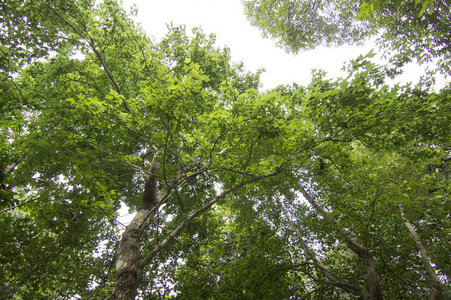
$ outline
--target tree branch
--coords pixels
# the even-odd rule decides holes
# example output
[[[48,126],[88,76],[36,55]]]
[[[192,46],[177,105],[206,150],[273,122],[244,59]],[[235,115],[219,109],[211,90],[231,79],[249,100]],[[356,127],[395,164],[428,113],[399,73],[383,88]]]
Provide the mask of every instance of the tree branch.
[[[429,300],[441,299],[442,293],[442,284],[430,262],[429,257],[430,256],[428,251],[422,243],[419,236],[410,222],[406,217],[403,210],[401,208],[401,215],[405,223],[405,225],[409,231],[410,235],[415,242],[420,252],[420,256],[423,262],[423,264],[426,269],[426,271],[430,278],[432,282],[432,288],[430,292]]]
[[[71,24],[52,7],[43,0],[40,1],[48,8],[59,18],[76,33],[86,41],[91,49],[98,59],[106,74],[112,83],[115,89],[118,94],[122,94],[122,93],[120,88],[99,52],[96,48],[94,40],[85,29],[87,36],[84,35],[77,29]],[[124,106],[128,113],[133,114],[126,101],[122,99]]]
[[[156,195],[157,200],[157,204],[150,210],[148,212],[144,219],[144,220],[138,228],[138,232],[141,234],[143,230],[147,227],[148,220],[151,219],[155,212],[162,204],[166,202],[166,199],[171,195],[171,191],[180,183],[181,179],[185,179],[196,176],[206,171],[208,168],[200,168],[199,170],[188,175],[185,175],[185,173],[191,170],[195,166],[188,166],[181,170],[180,170],[178,175],[172,178],[168,181],[161,187],[159,192],[157,196]]]
[[[357,254],[366,250],[353,239],[349,235],[341,226],[337,220],[327,212],[325,211],[323,207],[318,204],[313,198],[303,187],[301,183],[299,183],[299,188],[301,192],[305,198],[314,208],[321,215],[329,221],[333,225],[335,230],[341,235],[344,240],[346,244],[351,250]]]
[[[0,210],[0,214],[2,214],[9,211],[19,207],[35,201],[39,198],[34,198],[29,200],[28,200],[23,203],[7,208],[1,211]]]

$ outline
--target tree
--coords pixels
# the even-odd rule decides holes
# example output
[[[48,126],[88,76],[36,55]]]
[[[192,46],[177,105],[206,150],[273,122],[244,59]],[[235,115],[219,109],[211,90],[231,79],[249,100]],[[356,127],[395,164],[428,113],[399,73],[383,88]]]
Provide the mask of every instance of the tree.
[[[184,295],[226,295],[231,292],[238,297],[286,297],[305,275],[298,270],[302,262],[279,263],[288,256],[284,251],[264,253],[264,247],[274,248],[289,242],[287,235],[271,239],[275,229],[264,222],[255,223],[258,232],[237,232],[249,229],[254,213],[245,214],[255,203],[252,195],[290,194],[300,172],[310,166],[323,148],[360,141],[379,149],[392,140],[393,125],[400,132],[405,125],[413,131],[400,135],[399,146],[405,146],[401,139],[444,132],[448,125],[449,93],[429,93],[418,88],[387,87],[384,83],[385,69],[369,62],[372,53],[355,61],[349,69],[349,78],[332,81],[317,73],[309,87],[280,88],[266,92],[259,92],[259,74],[246,73],[242,65],[230,63],[229,50],[215,48],[214,38],[195,28],[190,36],[182,26],[168,28],[168,34],[158,43],[153,43],[115,1],[105,1],[97,5],[86,1],[66,3],[35,1],[11,3],[4,24],[27,24],[13,27],[7,35],[5,51],[17,51],[6,68],[5,84],[11,92],[2,94],[6,118],[1,120],[2,149],[10,161],[1,165],[9,177],[2,187],[16,194],[2,205],[2,261],[3,289],[8,297],[31,298],[59,298],[82,297],[120,299],[133,299],[138,295],[148,299],[168,297],[171,290],[178,289]],[[227,259],[233,263],[218,271],[220,291],[211,288],[215,281],[209,278],[210,287],[196,293],[188,282],[174,282],[176,288],[168,286],[173,278],[185,279],[192,266],[203,265],[214,268],[204,257],[207,246],[215,244],[224,248],[211,255],[215,260]],[[121,202],[137,213],[130,224],[121,228],[116,218]],[[232,277],[234,269],[242,272],[240,278],[266,272],[265,277],[239,283]],[[227,228],[226,212],[243,214],[236,228]],[[217,242],[217,227],[224,231],[224,243]],[[251,250],[245,256],[243,243],[248,237]],[[29,41],[27,50],[12,47]],[[441,125],[424,127],[431,119]],[[42,34],[46,41],[28,39]],[[435,110],[437,114],[424,118],[425,112]],[[275,287],[271,280],[282,274]],[[36,12],[37,19],[29,17],[31,11]],[[260,269],[248,270],[255,263]],[[238,198],[242,205],[234,206]]]
[[[449,224],[442,224],[425,234],[424,237],[433,236],[434,241],[428,239],[428,247],[421,243],[421,238],[415,233],[430,220],[432,224],[441,219],[449,220],[449,190],[440,177],[431,172],[430,166],[443,159],[449,158],[449,152],[434,145],[425,145],[413,147],[398,154],[380,149],[375,152],[370,151],[363,145],[355,143],[353,147],[340,152],[336,147],[331,151],[321,151],[325,156],[319,158],[316,166],[303,182],[309,182],[310,193],[301,187],[301,191],[307,201],[322,218],[332,224],[335,230],[331,232],[305,217],[305,205],[285,200],[297,222],[289,222],[290,226],[319,271],[323,272],[330,283],[336,286],[360,296],[364,299],[381,299],[382,295],[378,297],[371,292],[372,281],[368,278],[369,291],[368,295],[358,282],[363,265],[367,274],[365,253],[371,258],[373,267],[381,279],[379,283],[385,298],[394,299],[412,294],[412,299],[423,298],[440,299],[443,284],[450,281],[446,279],[446,267],[442,268],[447,256],[434,255],[425,248],[440,249],[448,234]],[[323,249],[314,251],[305,240],[316,231],[321,238],[321,242],[316,241]],[[409,209],[409,215],[416,220],[415,231],[403,213],[404,209]],[[336,265],[343,260],[345,264],[336,269]],[[427,209],[428,206],[435,206],[433,213]],[[331,259],[318,260],[321,255]],[[304,235],[299,232],[299,227],[304,228]],[[417,260],[420,250],[422,262]],[[361,263],[354,264],[359,256]],[[321,172],[321,176],[315,176],[315,172]],[[409,230],[402,228],[404,222]],[[426,218],[424,211],[428,211]],[[422,296],[420,290],[425,292]],[[332,266],[326,264],[332,262]]]
[[[31,224],[25,240],[38,228],[49,235],[49,241],[39,238],[26,250],[38,259],[23,262],[19,269],[6,268],[6,292],[29,297],[54,292],[55,297],[68,293],[81,295],[93,281],[98,284],[88,294],[96,294],[108,289],[112,258],[110,250],[115,246],[115,238],[110,226],[121,200],[139,212],[123,235],[115,261],[117,278],[112,298],[134,298],[144,269],[156,254],[193,219],[231,192],[243,186],[280,173],[281,160],[270,167],[264,166],[265,159],[274,159],[262,145],[247,144],[241,139],[252,140],[259,135],[261,140],[269,133],[256,122],[256,117],[269,103],[269,98],[249,106],[248,118],[243,118],[231,103],[243,106],[258,95],[253,89],[258,87],[258,74],[244,74],[241,65],[230,65],[228,49],[219,50],[213,47],[214,37],[208,38],[197,29],[190,39],[182,28],[173,28],[161,43],[154,45],[125,15],[118,5],[111,1],[90,7],[76,6],[77,12],[66,17],[66,7],[41,2],[36,5],[25,3],[49,18],[57,41],[57,34],[71,38],[58,46],[56,55],[41,55],[47,60],[33,61],[34,56],[28,57],[27,65],[14,79],[9,75],[7,83],[15,90],[4,102],[8,104],[21,103],[8,108],[11,115],[21,120],[13,132],[12,119],[3,130],[5,149],[16,152],[22,157],[12,172],[18,184],[14,188],[24,192],[16,197],[21,203],[2,211],[13,212],[11,219],[16,220],[16,209],[25,206],[23,218]],[[37,266],[43,271],[51,251],[60,256],[73,249],[78,260],[86,256],[95,260],[96,250],[107,234],[111,235],[106,253],[110,268],[99,270],[99,275],[89,274],[87,266],[80,268],[86,271],[73,287],[77,291],[71,292],[58,278],[48,283],[48,288],[37,280],[25,277]],[[157,209],[163,204],[167,205],[167,213],[179,222],[171,234],[160,236],[158,228],[169,222],[154,225]],[[148,255],[142,258],[139,240],[144,233],[148,236]],[[17,26],[19,40],[37,32]],[[223,177],[224,192],[217,194],[213,185],[219,177]],[[64,232],[78,246],[58,238],[52,245],[51,237],[62,237]],[[28,9],[16,8],[25,14],[13,20],[28,20]],[[248,154],[247,162],[231,161],[243,153]],[[89,246],[84,242],[86,233],[94,236]],[[277,121],[264,114],[268,126]],[[31,283],[37,285],[35,289],[21,288]],[[176,203],[166,204],[170,197],[176,197]],[[44,249],[40,257],[33,248]],[[257,171],[244,172],[253,165]],[[12,233],[4,238],[14,241]],[[55,270],[49,270],[46,274],[54,276]],[[193,194],[200,193],[201,197],[192,199]],[[60,242],[70,248],[58,248]],[[69,259],[67,268],[74,269]],[[89,221],[96,226],[90,230]],[[60,285],[61,291],[51,287]]]

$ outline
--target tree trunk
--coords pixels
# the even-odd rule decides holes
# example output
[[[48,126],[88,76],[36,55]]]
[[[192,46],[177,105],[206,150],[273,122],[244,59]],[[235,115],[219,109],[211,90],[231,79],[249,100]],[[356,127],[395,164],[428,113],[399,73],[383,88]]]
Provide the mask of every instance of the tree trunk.
[[[137,294],[137,290],[139,285],[144,267],[149,263],[152,258],[156,255],[195,218],[203,213],[230,193],[246,185],[280,174],[283,170],[280,168],[273,172],[258,176],[241,182],[224,191],[185,218],[176,228],[147,255],[143,255],[140,251],[140,240],[143,232],[150,224],[153,219],[158,206],[165,201],[171,191],[182,178],[194,177],[205,172],[208,168],[202,168],[187,175],[184,174],[195,167],[189,166],[180,170],[178,175],[174,177],[161,187],[158,193],[156,191],[156,178],[155,173],[159,164],[157,161],[161,153],[156,152],[146,179],[142,205],[136,215],[124,231],[117,251],[116,264],[116,279],[114,289],[112,295],[106,300],[134,300]]]
[[[383,299],[382,289],[375,262],[373,256],[369,252],[365,250],[358,254],[361,259],[363,263],[367,279],[369,290],[368,300],[379,300]]]
[[[149,172],[145,177],[145,185],[143,195],[142,203],[135,216],[123,233],[118,247],[116,259],[116,280],[113,293],[107,300],[134,300],[137,294],[137,289],[139,285],[144,266],[142,263],[143,260],[140,249],[142,233],[150,224],[154,216],[159,203],[164,197],[160,195],[157,199],[156,184],[156,172],[159,166],[159,159],[161,159],[161,151],[156,151],[150,167]],[[162,189],[162,195],[168,187]]]
[[[141,263],[142,261],[140,249],[141,227],[151,218],[149,217],[150,211],[146,209],[140,209],[129,225],[128,225],[123,234],[117,251],[116,266],[116,280],[113,292],[109,299],[110,300],[134,300],[137,294],[137,290],[142,274],[142,268]]]
[[[409,231],[410,235],[415,241],[419,249],[421,258],[428,274],[432,282],[432,285],[429,297],[429,300],[437,300],[442,298],[442,284],[430,262],[429,257],[429,252],[422,243],[419,236],[410,222],[405,216],[404,212],[401,209],[401,214],[404,220],[405,224]]]
[[[365,270],[367,283],[369,287],[369,294],[367,300],[382,300],[383,298],[382,289],[375,262],[373,257],[369,251],[365,247],[361,245],[356,241],[344,230],[336,219],[325,211],[323,207],[319,205],[307,191],[303,187],[301,183],[299,183],[301,193],[303,194],[305,198],[313,207],[319,213],[331,223],[335,230],[337,232],[341,235],[345,243],[350,250],[357,254],[362,261]]]

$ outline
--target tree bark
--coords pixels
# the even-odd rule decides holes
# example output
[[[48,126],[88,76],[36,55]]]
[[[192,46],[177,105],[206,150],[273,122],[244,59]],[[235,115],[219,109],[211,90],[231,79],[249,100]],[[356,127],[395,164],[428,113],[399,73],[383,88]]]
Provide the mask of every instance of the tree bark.
[[[401,213],[403,220],[404,218],[405,225],[409,231],[411,237],[415,240],[416,244],[419,249],[421,258],[432,283],[431,285],[431,289],[429,297],[429,300],[437,300],[442,299],[442,284],[430,262],[429,257],[429,252],[422,243],[419,236],[410,222],[406,217],[403,211],[401,209]]]
[[[107,299],[112,300],[131,300],[135,299],[143,270],[142,259],[140,248],[141,242],[141,237],[143,232],[150,224],[154,216],[160,202],[165,198],[160,195],[157,199],[156,186],[156,172],[159,166],[159,161],[161,158],[161,151],[156,151],[149,170],[149,175],[145,175],[145,185],[143,195],[142,203],[135,216],[127,227],[122,235],[118,248],[116,258],[116,279],[114,289],[112,295]],[[162,189],[167,191],[169,187]]]
[[[320,269],[320,270],[325,276],[330,284],[358,296],[362,299],[369,299],[369,294],[361,286],[357,285],[353,285],[345,282],[335,274],[331,271],[319,261],[315,253],[304,240],[300,232],[297,227],[293,222],[290,217],[287,210],[281,201],[281,207],[288,221],[298,237],[300,243],[307,254],[312,260],[314,265]]]
[[[375,262],[373,257],[367,250],[359,252],[358,254],[361,259],[363,263],[366,275],[369,288],[369,295],[368,300],[379,300],[383,299],[382,289]]]
[[[14,170],[14,168],[19,164],[16,162],[14,162],[10,164],[5,167],[1,172],[2,175],[6,175],[12,171]]]
[[[349,249],[358,255],[361,260],[363,264],[366,276],[367,283],[369,288],[369,292],[366,299],[369,300],[382,300],[383,298],[382,288],[374,259],[370,252],[367,249],[352,238],[349,235],[341,226],[338,221],[327,212],[313,198],[303,187],[301,183],[299,183],[300,190],[305,198],[315,209],[319,213],[331,223],[336,231],[341,235],[345,243]]]
[[[117,251],[116,264],[116,280],[113,292],[109,299],[112,300],[134,300],[137,294],[137,289],[141,278],[142,272],[140,246],[141,231],[140,229],[144,223],[149,223],[152,218],[149,217],[150,211],[146,209],[140,209],[129,225],[128,225],[123,234]]]

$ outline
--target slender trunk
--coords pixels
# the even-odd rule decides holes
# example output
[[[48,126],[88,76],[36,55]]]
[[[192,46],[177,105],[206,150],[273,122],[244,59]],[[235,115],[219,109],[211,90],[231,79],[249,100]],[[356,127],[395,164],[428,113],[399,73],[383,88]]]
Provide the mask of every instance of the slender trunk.
[[[422,243],[419,236],[410,222],[406,217],[403,211],[401,209],[401,214],[404,220],[405,224],[409,231],[411,237],[415,240],[416,244],[419,249],[421,258],[428,274],[432,282],[431,291],[430,290],[429,300],[437,300],[442,298],[442,284],[430,262],[429,257],[429,252]]]
[[[352,238],[349,235],[341,226],[337,220],[324,210],[303,187],[302,184],[299,184],[301,192],[309,203],[325,218],[333,225],[335,231],[339,233],[350,250],[357,254],[361,260],[363,264],[369,289],[367,300],[382,300],[383,298],[382,288],[374,259],[370,252],[367,249]]]
[[[281,207],[290,225],[295,232],[303,248],[307,254],[312,260],[314,265],[319,268],[319,269],[325,276],[328,280],[330,284],[342,289],[346,291],[359,296],[363,299],[368,299],[369,295],[361,286],[349,284],[345,282],[335,274],[331,271],[319,261],[315,253],[308,245],[304,240],[300,232],[297,227],[293,222],[290,217],[287,210],[281,201]]]

